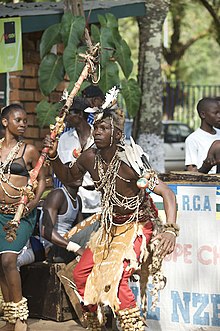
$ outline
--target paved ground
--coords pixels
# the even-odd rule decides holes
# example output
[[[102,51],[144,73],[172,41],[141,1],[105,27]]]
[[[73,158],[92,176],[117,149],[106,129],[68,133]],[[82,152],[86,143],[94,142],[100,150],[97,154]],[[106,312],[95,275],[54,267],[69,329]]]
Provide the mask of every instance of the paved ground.
[[[28,322],[28,323],[30,331],[81,331],[86,330],[80,324],[73,320],[71,320],[63,322],[55,322],[50,320],[34,319],[30,319],[29,317]],[[0,326],[1,328],[4,324],[4,322],[2,321],[0,321]]]
[[[85,328],[81,326],[80,322],[75,320],[71,320],[62,322],[56,322],[51,320],[35,319],[29,318],[28,321],[29,330],[32,331],[86,331],[86,329]],[[111,326],[107,323],[107,328],[103,327],[102,330],[109,331],[119,331],[116,326],[114,321],[113,320]],[[3,325],[4,327],[5,322],[0,319],[0,329]]]

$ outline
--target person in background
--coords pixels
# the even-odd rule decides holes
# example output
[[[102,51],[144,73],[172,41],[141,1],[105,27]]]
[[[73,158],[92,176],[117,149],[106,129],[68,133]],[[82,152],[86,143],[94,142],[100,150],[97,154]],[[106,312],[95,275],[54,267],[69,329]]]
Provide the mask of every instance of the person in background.
[[[213,167],[217,167],[216,173],[219,174],[220,172],[220,140],[217,140],[213,142],[208,151],[207,157],[206,158],[203,162],[202,166],[198,169],[199,172],[208,174],[212,168]]]
[[[56,151],[57,143],[47,136],[44,143],[45,147],[49,147],[49,155],[54,171],[62,182],[70,186],[72,182],[83,177],[87,170],[91,175],[96,187],[102,194],[102,208],[100,216],[100,228],[92,235],[88,245],[73,272],[73,278],[82,301],[82,308],[86,315],[89,330],[100,330],[106,319],[101,312],[103,305],[108,305],[119,317],[122,330],[144,330],[144,324],[131,289],[128,284],[128,280],[134,271],[140,268],[148,253],[148,245],[151,240],[154,226],[159,222],[156,208],[150,196],[145,189],[147,187],[163,198],[166,217],[166,224],[161,227],[161,231],[154,239],[154,243],[158,239],[157,249],[158,255],[153,256],[157,261],[174,250],[176,237],[178,230],[176,223],[176,202],[175,195],[167,185],[158,179],[157,175],[149,166],[147,161],[144,167],[139,157],[136,162],[134,150],[123,144],[124,112],[115,105],[114,109],[110,108],[102,109],[94,116],[94,139],[96,147],[84,150],[76,161],[71,166],[63,165]],[[141,177],[140,173],[141,169],[146,169]],[[159,278],[155,281],[162,282]],[[140,168],[137,163],[141,163]],[[142,186],[141,182],[146,183]],[[158,265],[160,270],[160,261]]]
[[[5,130],[2,124],[1,119],[1,115],[0,117],[0,139],[4,137],[5,133]]]
[[[215,98],[207,97],[200,100],[197,105],[198,114],[201,120],[201,124],[199,128],[188,136],[185,141],[185,160],[186,170],[191,171],[197,172],[202,165],[207,156],[208,151],[212,143],[216,140],[220,139],[220,106],[218,100]],[[216,173],[216,165],[210,169],[210,173]]]
[[[27,299],[22,296],[22,292],[20,274],[17,268],[17,258],[30,237],[34,229],[36,220],[36,207],[45,188],[45,178],[43,169],[40,170],[38,177],[38,185],[35,193],[35,197],[25,206],[25,210],[16,231],[16,237],[11,241],[6,240],[6,234],[5,227],[10,227],[10,222],[14,219],[21,197],[23,194],[21,189],[28,183],[29,175],[29,171],[35,167],[39,158],[39,153],[35,146],[25,143],[22,137],[25,133],[27,126],[27,115],[24,109],[18,104],[12,104],[3,108],[1,112],[2,123],[5,131],[5,135],[0,141],[0,281],[1,289],[4,301],[2,306],[3,310],[3,317],[7,324],[0,329],[7,331],[27,331],[27,326],[26,321],[28,317],[28,312]]]
[[[51,245],[47,254],[47,260],[50,262],[63,262],[67,263],[73,260],[77,256],[71,252],[71,244],[63,237],[71,228],[82,220],[81,209],[82,205],[81,202],[81,198],[77,195],[78,189],[77,183],[73,188],[64,186],[64,185],[60,188],[54,189],[48,194],[43,204],[42,216],[40,216],[41,232],[42,237],[54,245]],[[82,253],[82,251],[76,252],[78,254]],[[78,183],[79,186],[81,184],[81,180]]]
[[[87,100],[91,108],[92,107],[99,107],[103,104],[105,97],[104,93],[103,92],[99,87],[100,86],[94,85],[90,85],[83,90],[82,89],[81,96]]]
[[[96,107],[100,107],[103,103],[105,99],[105,96],[103,92],[99,87],[98,85],[94,85],[92,84],[88,86],[81,92],[81,96],[87,100],[91,108]],[[89,124],[93,124],[94,117],[92,113],[90,113],[87,120]]]
[[[75,161],[79,156],[82,151],[88,149],[94,145],[94,140],[92,134],[92,129],[91,125],[87,121],[89,114],[83,111],[90,106],[87,100],[81,97],[75,97],[66,119],[67,126],[71,129],[61,135],[59,140],[58,147],[58,153],[60,158],[64,164],[69,164]],[[82,210],[83,218],[85,218],[96,212],[100,210],[100,193],[95,190],[94,184],[89,173],[86,173],[83,179],[82,186],[79,187],[78,193],[82,200]]]

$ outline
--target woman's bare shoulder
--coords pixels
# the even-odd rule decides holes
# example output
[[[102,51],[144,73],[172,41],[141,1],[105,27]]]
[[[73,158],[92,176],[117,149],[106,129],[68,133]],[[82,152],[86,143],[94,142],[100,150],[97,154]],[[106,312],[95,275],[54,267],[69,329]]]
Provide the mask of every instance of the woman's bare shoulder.
[[[37,160],[35,159],[39,158],[40,154],[39,149],[38,151],[37,147],[32,144],[27,143],[25,147],[25,155],[24,153],[25,159],[28,159],[29,161],[33,160]]]
[[[32,144],[26,143],[26,151],[29,152],[35,152],[35,151],[39,153],[39,151],[36,146]]]

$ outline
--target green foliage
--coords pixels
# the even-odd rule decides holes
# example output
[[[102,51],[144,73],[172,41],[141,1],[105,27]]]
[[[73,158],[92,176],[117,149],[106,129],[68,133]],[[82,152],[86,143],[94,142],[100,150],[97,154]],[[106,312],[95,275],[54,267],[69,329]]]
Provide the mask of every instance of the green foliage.
[[[124,18],[119,20],[119,32],[122,37],[127,43],[131,52],[131,59],[133,63],[133,69],[130,76],[136,80],[137,75],[138,71],[138,63],[139,43],[139,32],[138,25],[135,17],[128,17],[128,18]]]
[[[220,47],[214,39],[208,37],[198,41],[196,44],[189,48],[179,64],[179,73],[182,81],[186,82],[190,84],[209,85],[219,85],[219,78],[217,74],[216,76],[216,71],[219,66]]]
[[[77,48],[80,43],[84,33],[85,25],[85,21],[83,17],[80,17],[72,16],[72,14],[68,12],[69,13],[64,14],[63,19],[61,23],[61,32],[64,40],[64,44],[65,46],[70,45],[76,48]],[[65,18],[67,15],[67,21]]]
[[[116,63],[112,61],[109,61],[106,65],[104,68],[103,66],[101,78],[99,84],[100,88],[104,91],[106,91],[111,87],[109,86],[119,85],[119,77],[118,79],[119,73],[119,69]]]
[[[73,16],[69,11],[63,15],[61,22],[50,27],[43,33],[40,46],[40,52],[42,60],[39,69],[39,85],[43,94],[48,97],[50,94],[64,78],[66,73],[70,80],[68,91],[70,91],[78,79],[83,69],[85,63],[80,54],[85,54],[87,50],[84,37],[85,23],[84,17],[79,17]],[[130,116],[134,116],[138,108],[140,95],[138,85],[136,80],[131,78],[133,63],[131,59],[131,52],[127,43],[122,37],[119,32],[118,21],[111,13],[104,16],[99,16],[99,26],[91,24],[91,37],[93,44],[100,43],[100,80],[98,84],[103,91],[106,92],[115,85],[122,85],[122,95],[126,98],[125,103]],[[44,125],[51,123],[51,117],[47,114],[46,109],[49,103],[45,101],[39,104],[37,115],[40,123]],[[64,44],[64,53],[57,55],[51,52],[57,44]],[[81,90],[89,84],[88,81],[82,84]],[[50,107],[50,111],[56,110],[58,107]]]
[[[122,70],[126,78],[128,79],[131,73],[133,68],[133,64],[131,60],[130,61],[131,53],[131,52],[128,46],[124,40],[122,40],[118,42],[115,42],[116,49],[115,56],[116,62],[117,60],[120,65]]]
[[[45,30],[42,36],[41,42],[40,45],[40,55],[41,59],[47,54],[48,54],[53,46],[54,45],[62,42],[62,38],[60,31],[60,24],[55,24],[51,26],[46,30]]]
[[[37,105],[36,110],[39,125],[42,127],[49,125],[47,124],[49,123],[54,123],[54,119],[58,114],[60,109],[60,105],[61,104],[57,103],[52,104],[45,100],[43,100]]]
[[[130,116],[133,117],[135,116],[137,110],[139,109],[141,96],[141,90],[139,86],[135,80],[133,79],[131,79],[127,81],[123,80],[122,83],[122,94],[125,101],[126,107]]]
[[[84,65],[80,58],[80,53],[85,53],[86,47],[83,47],[81,51],[77,50],[74,46],[75,45],[68,44],[68,45],[65,49],[63,55],[63,59],[66,73],[68,74],[70,80],[76,82],[79,77],[81,72],[82,72]]]
[[[61,56],[57,55],[50,53],[52,54],[46,54],[41,63],[39,67],[39,83],[41,90],[44,95],[49,95],[55,88],[59,83],[61,81],[64,79],[64,73],[63,60]]]
[[[162,65],[166,79],[168,78],[180,80],[190,84],[219,84],[219,80],[218,75],[215,74],[219,62],[220,48],[215,39],[212,29],[213,20],[205,8],[201,3],[201,1],[196,1],[186,0],[182,1],[176,0],[171,0],[171,9],[168,15],[168,23],[169,45],[168,51],[171,50],[173,54],[179,50],[180,57],[176,57],[172,63],[173,64],[169,67],[165,61]],[[178,26],[173,23],[178,21],[180,23]],[[174,37],[179,36],[178,40]],[[190,39],[194,42],[189,43]],[[175,20],[171,17],[174,16]],[[212,3],[210,0],[210,6]],[[171,72],[169,77],[169,71]]]

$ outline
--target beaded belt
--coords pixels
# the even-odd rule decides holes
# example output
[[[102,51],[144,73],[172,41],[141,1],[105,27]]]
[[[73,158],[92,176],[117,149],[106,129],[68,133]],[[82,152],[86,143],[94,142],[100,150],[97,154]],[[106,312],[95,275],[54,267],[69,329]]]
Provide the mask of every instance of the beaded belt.
[[[5,214],[15,214],[17,210],[19,204],[17,203],[14,203],[10,204],[0,204],[0,213]]]
[[[13,203],[11,204],[0,204],[0,213],[5,214],[16,214],[19,204],[20,203]],[[26,205],[24,208],[23,214],[21,215],[26,216],[28,213],[29,215],[30,210]]]
[[[148,222],[152,220],[152,216],[146,211],[147,204],[146,199],[140,207],[138,213],[138,222]],[[123,215],[115,213],[113,213],[113,222],[116,224],[122,224],[126,222],[131,216],[132,218],[133,213],[131,213]],[[136,218],[135,219],[136,221]]]
[[[114,224],[122,224],[126,222],[133,214],[132,212],[132,214],[128,214],[124,215],[116,214],[113,215],[113,220]],[[141,213],[139,211],[138,216],[138,222],[143,222],[150,221],[150,216],[143,212],[144,213]],[[135,219],[136,221],[136,218]]]

